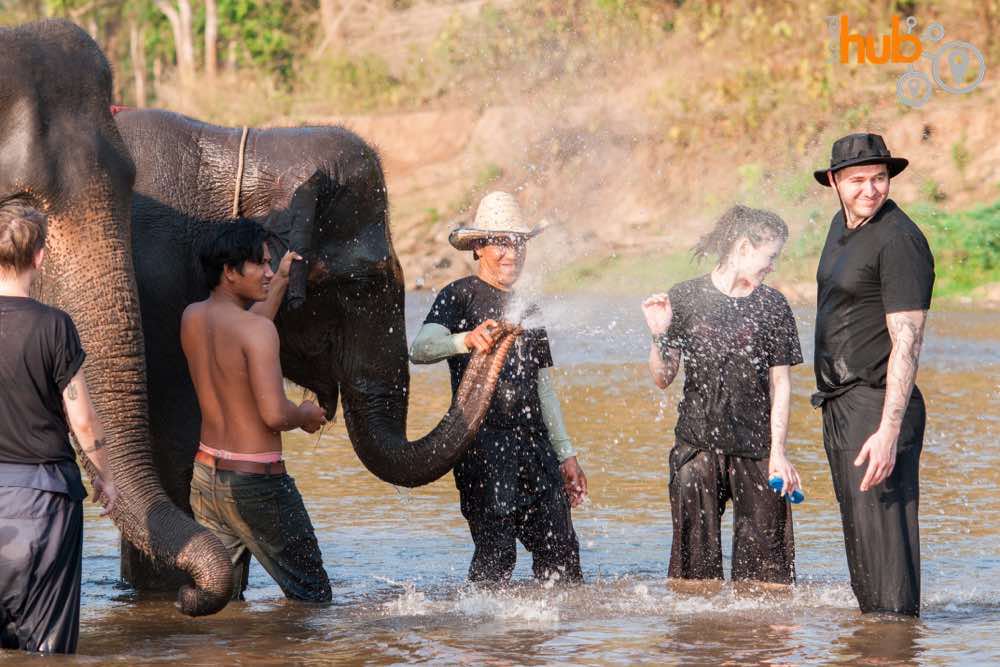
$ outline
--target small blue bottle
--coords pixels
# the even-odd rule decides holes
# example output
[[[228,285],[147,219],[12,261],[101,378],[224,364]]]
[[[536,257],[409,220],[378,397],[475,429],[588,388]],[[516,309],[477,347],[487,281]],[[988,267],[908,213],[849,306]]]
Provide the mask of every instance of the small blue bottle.
[[[780,494],[783,486],[783,479],[777,476],[772,476],[769,480],[769,485],[775,492]],[[798,504],[804,501],[805,497],[803,493],[797,489],[789,495],[786,496],[792,504]]]

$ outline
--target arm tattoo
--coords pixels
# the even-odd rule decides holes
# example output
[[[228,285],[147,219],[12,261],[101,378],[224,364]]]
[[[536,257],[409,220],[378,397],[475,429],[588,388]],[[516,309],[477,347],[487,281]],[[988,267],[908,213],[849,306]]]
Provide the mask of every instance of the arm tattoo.
[[[71,401],[75,401],[78,397],[78,392],[76,387],[75,382],[71,382],[68,386],[66,392],[66,398]]]
[[[85,448],[81,447],[85,453],[91,453],[101,449],[105,447],[105,443],[99,439],[95,439],[94,443],[92,448]]]
[[[888,364],[886,384],[886,394],[881,423],[898,431],[902,422],[915,381],[923,338],[926,315],[926,311],[904,311],[887,315],[887,324],[892,343],[892,349]]]

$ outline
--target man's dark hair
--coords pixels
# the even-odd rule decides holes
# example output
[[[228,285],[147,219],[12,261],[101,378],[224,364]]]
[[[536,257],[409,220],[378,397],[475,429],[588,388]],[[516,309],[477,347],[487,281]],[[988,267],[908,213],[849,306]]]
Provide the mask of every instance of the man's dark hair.
[[[205,283],[210,292],[220,283],[224,267],[230,266],[242,274],[245,262],[262,263],[264,258],[264,243],[272,236],[259,224],[251,220],[241,218],[232,223],[221,225],[217,233],[207,238],[200,248],[199,256],[205,275]]]

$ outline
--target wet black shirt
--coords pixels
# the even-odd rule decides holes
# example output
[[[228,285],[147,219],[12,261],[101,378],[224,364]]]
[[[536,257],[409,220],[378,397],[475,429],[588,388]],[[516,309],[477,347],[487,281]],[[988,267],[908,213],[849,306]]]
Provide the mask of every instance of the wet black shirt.
[[[787,301],[778,290],[762,284],[746,297],[729,297],[715,287],[709,274],[675,285],[669,292],[673,314],[671,325],[663,342],[666,346],[682,350],[685,377],[675,434],[678,440],[696,448],[732,455],[763,458],[769,455],[771,441],[769,367],[800,364],[802,357],[795,320]]]
[[[553,366],[547,333],[543,328],[527,329],[515,342],[501,371],[497,387],[484,423],[487,428],[509,428],[524,426],[544,429],[538,392],[537,376],[539,369]],[[444,326],[453,333],[471,331],[487,319],[502,320],[513,293],[495,288],[474,275],[452,282],[440,291],[431,308],[425,322]],[[465,354],[448,357],[453,395],[457,390],[472,355]]]
[[[75,325],[66,313],[29,298],[0,296],[0,464],[34,464],[68,462],[75,466],[75,455],[68,438],[68,429],[62,402],[62,393],[84,362],[85,356]]]
[[[886,323],[886,315],[893,312],[929,309],[935,275],[933,257],[923,233],[892,200],[888,200],[870,221],[853,231],[846,228],[842,211],[833,217],[817,271],[818,294],[815,339],[815,373],[820,396],[838,395],[858,383],[879,389],[885,387],[887,364],[892,345]]]

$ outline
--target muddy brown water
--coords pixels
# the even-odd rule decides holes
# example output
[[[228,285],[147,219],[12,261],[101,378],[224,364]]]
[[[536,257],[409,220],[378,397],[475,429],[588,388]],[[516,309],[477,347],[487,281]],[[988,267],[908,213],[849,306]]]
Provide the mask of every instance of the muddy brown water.
[[[930,413],[922,463],[923,615],[919,621],[863,617],[857,612],[849,584],[839,519],[821,443],[819,414],[807,404],[813,380],[809,363],[795,369],[789,448],[806,484],[807,501],[795,509],[798,584],[788,593],[735,590],[729,585],[680,591],[665,580],[671,534],[665,470],[680,382],[663,397],[649,382],[644,365],[647,342],[635,299],[563,298],[547,300],[544,310],[558,367],[558,391],[592,489],[589,503],[574,512],[587,584],[572,590],[547,589],[531,583],[528,555],[520,548],[514,586],[503,592],[478,592],[463,585],[472,549],[451,476],[417,490],[400,490],[378,481],[361,467],[339,422],[319,438],[298,433],[285,439],[289,465],[309,508],[334,587],[334,604],[318,607],[288,602],[260,566],[254,562],[247,599],[210,618],[185,619],[168,600],[141,598],[118,582],[117,531],[90,506],[86,515],[80,655],[57,661],[84,664],[179,662],[192,665],[377,664],[635,664],[983,664],[1000,662],[1000,410],[1000,314],[933,312],[919,380]],[[446,367],[414,367],[409,435],[423,435],[445,411],[450,397]],[[408,297],[408,332],[412,337],[429,304],[428,294]],[[812,312],[796,311],[807,360],[811,358]],[[0,663],[28,661],[24,654],[1,652]]]

